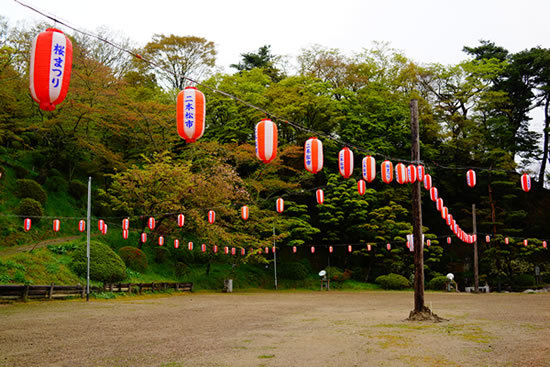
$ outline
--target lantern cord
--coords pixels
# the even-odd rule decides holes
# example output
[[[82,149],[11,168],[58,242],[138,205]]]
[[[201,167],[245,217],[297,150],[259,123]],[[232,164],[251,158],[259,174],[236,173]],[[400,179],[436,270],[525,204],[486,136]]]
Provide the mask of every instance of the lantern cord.
[[[343,146],[347,146],[359,152],[385,159],[412,164],[424,164],[426,168],[430,168],[429,163],[435,167],[442,169],[455,170],[464,170],[472,168],[482,171],[490,171],[512,173],[517,173],[516,171],[503,169],[480,167],[460,167],[456,166],[452,167],[445,166],[432,161],[428,162],[421,161],[419,162],[406,159],[396,158],[372,151],[345,141],[334,135],[314,130],[298,123],[279,116],[272,113],[241,98],[183,75],[183,78],[189,82],[218,94],[234,100],[244,105],[276,120],[302,131],[331,140]],[[42,16],[62,25],[74,31],[89,37],[94,38],[130,55],[139,59],[153,67],[161,71],[166,72],[161,65],[154,62],[131,50],[121,46],[98,35],[80,29],[71,25],[66,21],[61,20],[19,0],[13,0],[18,4],[31,10]]]

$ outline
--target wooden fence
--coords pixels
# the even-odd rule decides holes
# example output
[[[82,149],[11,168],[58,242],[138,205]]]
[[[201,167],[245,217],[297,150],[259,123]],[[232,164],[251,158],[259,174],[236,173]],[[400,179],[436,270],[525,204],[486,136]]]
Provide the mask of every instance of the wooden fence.
[[[19,299],[23,300],[32,299],[39,299],[44,298],[48,299],[70,297],[80,296],[82,298],[86,296],[86,285],[65,286],[52,284],[50,285],[0,285],[0,299]],[[124,292],[133,293],[131,292],[141,293],[144,291],[164,291],[168,290],[183,291],[187,291],[191,292],[193,289],[193,283],[156,283],[114,283],[104,284],[103,287],[90,287],[90,292]]]

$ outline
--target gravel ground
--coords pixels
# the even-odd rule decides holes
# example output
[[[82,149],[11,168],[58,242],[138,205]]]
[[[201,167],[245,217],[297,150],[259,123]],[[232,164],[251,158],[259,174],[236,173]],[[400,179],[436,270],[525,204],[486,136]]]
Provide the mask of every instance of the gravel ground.
[[[413,297],[412,292],[269,292],[221,294],[205,293],[134,297],[86,302],[79,300],[0,304],[0,366],[550,366],[550,294],[466,294],[426,293],[426,303],[436,314],[450,320],[439,324],[404,321],[412,307]]]

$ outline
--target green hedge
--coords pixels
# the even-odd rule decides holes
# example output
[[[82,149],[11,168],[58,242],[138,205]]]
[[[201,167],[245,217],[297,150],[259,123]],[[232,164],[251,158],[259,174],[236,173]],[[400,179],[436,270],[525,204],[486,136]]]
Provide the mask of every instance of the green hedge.
[[[119,249],[118,252],[119,255],[124,262],[127,267],[133,270],[143,273],[147,271],[148,266],[148,262],[146,254],[141,250],[135,247],[126,246]]]
[[[278,266],[278,270],[277,272],[280,277],[285,279],[296,280],[303,280],[307,278],[309,274],[308,268],[303,263],[297,262],[292,262],[288,263],[282,263]]]
[[[19,179],[16,181],[17,189],[17,196],[21,198],[30,198],[34,199],[44,205],[47,199],[47,195],[46,192],[39,183],[34,180],[30,179]]]
[[[448,279],[446,276],[439,276],[432,278],[427,284],[427,288],[433,290],[445,290]]]
[[[90,279],[105,282],[114,282],[123,280],[126,276],[126,267],[122,259],[107,245],[101,242],[95,241],[91,241],[90,248]],[[81,242],[77,247],[72,256],[71,266],[77,275],[81,277],[85,277],[87,264],[86,249],[86,242]]]
[[[39,202],[34,199],[30,198],[25,198],[20,201],[18,206],[15,210],[16,214],[24,216],[32,216],[37,218],[32,218],[35,223],[39,222],[40,218],[43,214],[43,210],[42,206]]]
[[[410,287],[410,283],[406,278],[398,274],[391,273],[389,274],[380,276],[376,278],[375,282],[385,289],[405,289]]]

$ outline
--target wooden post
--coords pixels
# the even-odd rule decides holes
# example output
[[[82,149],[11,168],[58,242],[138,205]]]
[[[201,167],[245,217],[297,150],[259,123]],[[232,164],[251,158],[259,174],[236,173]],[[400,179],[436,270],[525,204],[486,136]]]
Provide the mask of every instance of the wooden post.
[[[52,299],[53,298],[54,284],[53,282],[52,282],[49,289],[48,295],[48,299]]]
[[[86,286],[82,285],[81,288],[81,298],[85,298],[83,297],[87,296],[87,301],[89,301],[89,293],[86,292],[87,288]]]
[[[415,275],[414,280],[414,312],[424,312],[424,275],[423,252],[422,229],[421,194],[421,183],[418,179],[412,186],[412,212],[413,230]],[[415,98],[410,101],[411,125],[411,160],[414,165],[420,164],[419,126],[418,113],[418,102]]]
[[[476,212],[476,208],[475,204],[472,204],[472,211],[473,229],[474,239],[475,237],[474,244],[474,259],[473,257],[474,265],[474,292],[477,293],[479,292],[479,277],[478,270],[479,272],[478,265],[478,248],[477,235]]]
[[[28,297],[29,289],[29,285],[25,285],[24,288],[22,296],[23,301],[27,301]]]
[[[142,283],[140,283],[138,284],[139,290],[139,294],[142,294]]]

